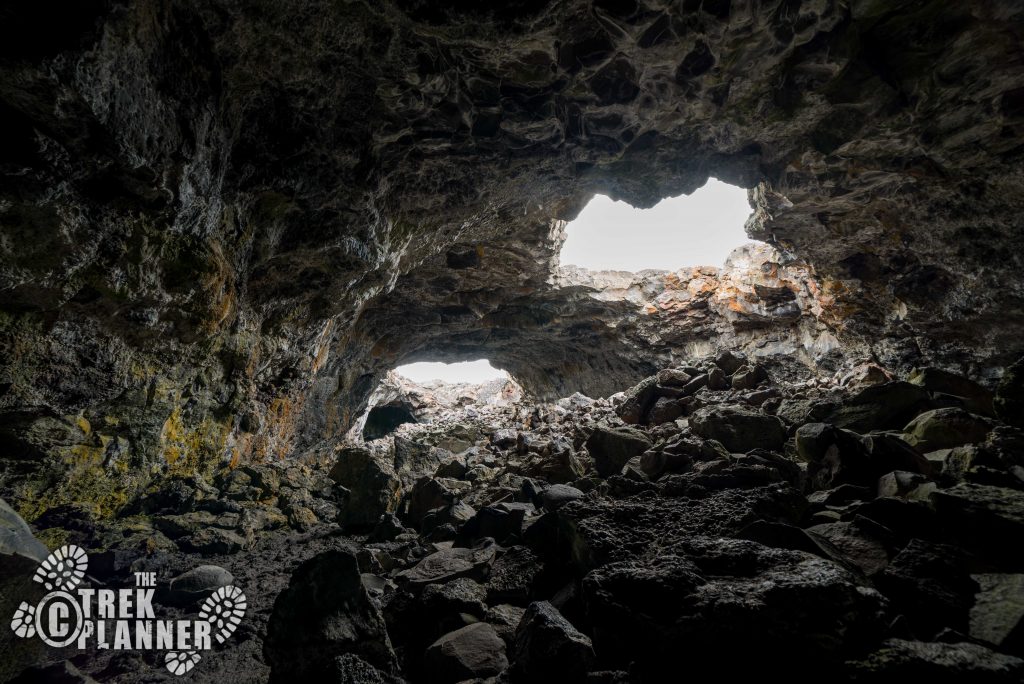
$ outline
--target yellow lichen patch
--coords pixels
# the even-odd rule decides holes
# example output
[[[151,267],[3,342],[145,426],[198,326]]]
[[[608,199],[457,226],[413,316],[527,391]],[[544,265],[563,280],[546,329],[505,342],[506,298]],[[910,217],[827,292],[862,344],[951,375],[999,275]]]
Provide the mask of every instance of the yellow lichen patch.
[[[105,469],[101,462],[96,462],[96,451],[101,449],[89,447],[73,447],[66,456],[69,466],[67,472],[55,483],[36,482],[22,487],[16,494],[18,512],[27,520],[32,521],[51,508],[67,504],[77,504],[89,508],[98,519],[114,518],[128,503],[140,489],[141,481],[129,474],[127,464],[115,464],[113,469]]]
[[[301,403],[289,397],[276,397],[269,405],[265,424],[258,434],[254,437],[250,460],[257,463],[272,459],[284,459],[290,452],[296,426],[295,421],[300,412]]]
[[[77,425],[84,435],[89,435],[92,429],[89,421],[83,416],[78,416],[74,419]]]
[[[62,528],[55,527],[41,530],[37,532],[35,536],[50,550],[54,551],[67,543],[69,538],[69,532]]]
[[[227,425],[205,418],[194,428],[187,427],[184,423],[180,408],[175,408],[165,422],[161,430],[160,438],[161,456],[168,465],[168,473],[185,475],[198,472],[204,473],[213,469],[224,450],[230,429]]]

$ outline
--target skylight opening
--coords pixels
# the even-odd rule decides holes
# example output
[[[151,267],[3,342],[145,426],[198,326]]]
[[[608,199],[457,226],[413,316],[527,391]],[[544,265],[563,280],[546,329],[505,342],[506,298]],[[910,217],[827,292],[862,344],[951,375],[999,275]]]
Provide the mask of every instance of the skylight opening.
[[[593,270],[639,271],[649,269],[672,271],[691,266],[722,266],[733,249],[751,241],[742,227],[751,213],[745,190],[713,178],[692,194],[665,199],[650,209],[637,209],[622,201],[615,201],[603,195],[595,195],[575,220],[567,224],[567,238],[559,255],[562,266],[573,265]]]
[[[493,367],[487,359],[475,360],[477,361],[451,363],[433,362],[418,362],[397,367],[395,371],[400,375],[419,384],[426,384],[432,382],[439,382],[451,384],[479,384],[499,379],[509,379],[508,372]]]

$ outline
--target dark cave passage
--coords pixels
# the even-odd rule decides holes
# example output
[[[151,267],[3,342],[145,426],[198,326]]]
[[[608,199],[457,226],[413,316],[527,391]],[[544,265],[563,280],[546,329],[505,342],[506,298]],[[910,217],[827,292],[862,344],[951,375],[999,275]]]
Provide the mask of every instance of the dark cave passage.
[[[390,404],[374,406],[369,412],[362,433],[364,440],[371,440],[378,439],[392,433],[399,425],[418,422],[408,406]]]

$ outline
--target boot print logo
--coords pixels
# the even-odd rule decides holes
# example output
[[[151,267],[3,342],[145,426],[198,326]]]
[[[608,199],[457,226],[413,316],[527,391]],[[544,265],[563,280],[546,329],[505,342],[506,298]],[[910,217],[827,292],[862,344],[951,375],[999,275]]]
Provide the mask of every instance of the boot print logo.
[[[210,650],[214,642],[222,645],[232,636],[245,614],[247,606],[245,594],[236,586],[221,586],[201,604],[198,619],[156,619],[152,603],[156,582],[156,573],[135,573],[135,589],[95,589],[82,586],[88,567],[88,555],[78,546],[66,545],[49,555],[40,565],[32,579],[49,592],[34,606],[22,600],[11,621],[11,629],[19,637],[29,639],[37,636],[49,646],[124,650],[154,650],[167,651],[163,661],[167,670],[175,675],[183,675],[192,670],[201,659],[200,652]]]

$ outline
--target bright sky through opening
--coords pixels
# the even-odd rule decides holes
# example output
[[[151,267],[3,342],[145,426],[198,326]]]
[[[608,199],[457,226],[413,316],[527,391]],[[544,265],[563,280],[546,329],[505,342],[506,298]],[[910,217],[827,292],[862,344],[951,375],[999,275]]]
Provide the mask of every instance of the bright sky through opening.
[[[745,190],[711,178],[703,187],[688,195],[665,199],[650,209],[637,209],[622,201],[614,201],[604,195],[596,195],[573,222],[567,225],[567,239],[561,251],[560,259],[561,265],[574,265],[594,270],[617,270],[634,272],[647,269],[672,270],[692,266],[722,266],[729,253],[737,247],[750,241],[742,228],[751,211]]]
[[[500,378],[508,378],[507,373],[490,365],[489,361],[483,360],[447,364],[439,362],[420,362],[404,365],[395,369],[397,373],[417,383],[427,383],[434,380],[450,383],[468,383],[477,384]]]

